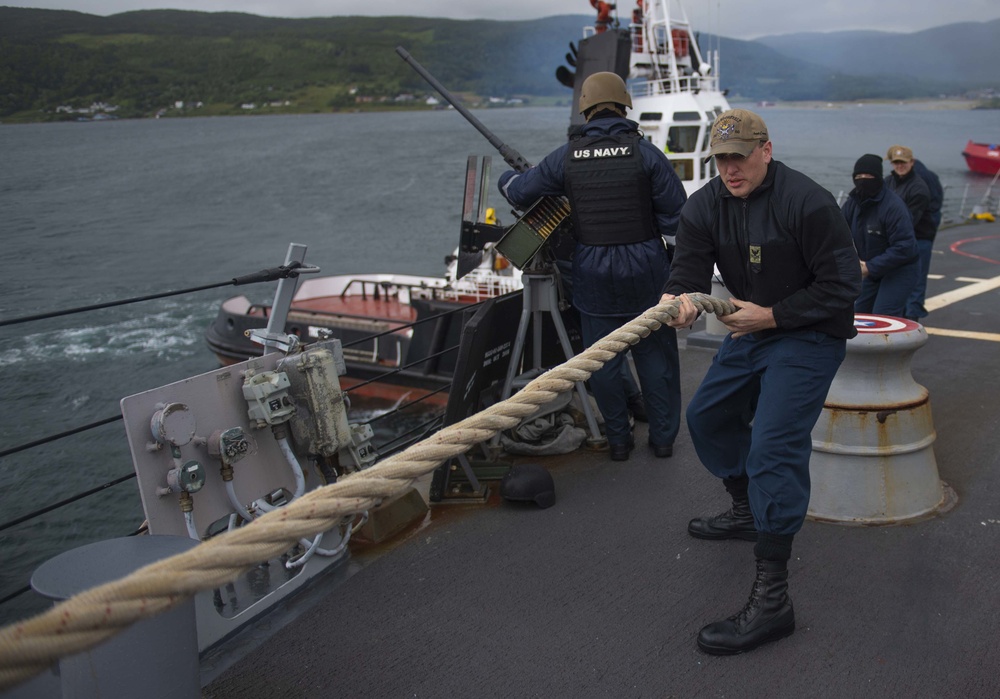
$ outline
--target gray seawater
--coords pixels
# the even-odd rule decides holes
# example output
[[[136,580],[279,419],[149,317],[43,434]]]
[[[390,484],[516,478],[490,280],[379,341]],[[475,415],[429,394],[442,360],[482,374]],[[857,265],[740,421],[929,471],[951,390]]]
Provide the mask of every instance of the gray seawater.
[[[308,245],[307,262],[320,266],[324,274],[375,272],[443,274],[443,258],[457,245],[466,157],[493,155],[493,182],[506,166],[489,144],[454,111],[97,122],[0,127],[0,320],[218,282],[282,263],[290,241]],[[270,300],[273,285],[236,289],[232,287],[0,329],[0,450],[118,414],[118,399],[216,368],[202,336],[222,299],[243,292],[256,301]],[[825,108],[768,108],[761,111],[770,128],[776,158],[812,176],[835,195],[849,188],[852,164],[863,152],[883,153],[893,142],[906,144],[948,184],[947,214],[957,217],[964,197],[966,214],[983,197],[990,179],[969,175],[960,153],[967,140],[1000,141],[1000,113],[890,105]],[[0,460],[0,525],[43,506],[132,472],[122,423],[116,423]],[[133,480],[0,533],[0,598],[25,586],[38,564],[66,549],[133,531],[144,518]],[[475,114],[500,137],[534,163],[564,138],[568,115],[565,108],[482,110]],[[0,607],[0,624],[44,609],[48,603],[29,592]],[[490,196],[504,223],[511,219],[493,187]]]

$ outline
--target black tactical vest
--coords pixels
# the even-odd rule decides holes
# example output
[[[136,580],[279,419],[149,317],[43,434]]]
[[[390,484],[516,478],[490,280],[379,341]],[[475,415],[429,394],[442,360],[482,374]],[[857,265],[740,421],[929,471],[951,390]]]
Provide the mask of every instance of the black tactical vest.
[[[641,242],[656,237],[654,230],[650,180],[643,168],[639,147],[640,135],[634,131],[624,134],[574,137],[567,152],[565,171],[566,189],[570,203],[576,238],[579,242],[590,245],[609,245]]]

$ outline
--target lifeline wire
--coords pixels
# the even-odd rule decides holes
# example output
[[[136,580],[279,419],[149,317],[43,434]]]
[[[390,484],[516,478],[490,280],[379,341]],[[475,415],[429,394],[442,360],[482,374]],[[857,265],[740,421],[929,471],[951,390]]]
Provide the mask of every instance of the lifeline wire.
[[[405,370],[437,358],[449,353],[457,351],[460,348],[458,344],[427,356],[411,363],[380,374],[370,379],[351,386],[346,392],[353,391],[386,378],[397,374]]]
[[[402,324],[395,328],[371,335],[343,344],[345,348],[354,346],[395,333],[401,330],[409,329],[428,322],[436,320],[483,305],[486,301],[481,301],[420,319],[411,323]],[[327,313],[316,311],[314,313],[320,316],[345,317],[365,317],[338,313]]]
[[[394,409],[376,416],[368,420],[368,425],[390,416],[395,415],[434,396],[442,393],[448,390],[451,386],[445,385],[425,395],[400,405]]]
[[[237,286],[247,284],[272,281],[289,277],[296,277],[301,273],[318,271],[318,268],[306,266],[296,262],[289,265],[266,269],[252,274],[234,278],[227,281],[179,290],[147,295],[103,303],[27,316],[0,321],[1,327],[107,308],[131,304],[151,300],[233,285]]]
[[[123,420],[122,415],[116,415],[111,417],[65,431],[60,433],[47,436],[31,442],[0,451],[0,458],[1,458],[69,436],[117,421]]]
[[[77,501],[84,498],[131,479],[136,478],[136,474],[133,472],[125,475],[96,487],[52,504],[2,524],[0,524],[0,532],[28,520]]]

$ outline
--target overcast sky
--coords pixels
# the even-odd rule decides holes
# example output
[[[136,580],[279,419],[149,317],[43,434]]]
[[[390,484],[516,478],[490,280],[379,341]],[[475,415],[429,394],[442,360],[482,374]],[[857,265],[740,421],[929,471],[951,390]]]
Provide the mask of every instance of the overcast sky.
[[[792,0],[687,0],[684,4],[694,29],[729,37],[747,39],[769,34],[864,29],[906,33],[957,22],[986,21],[1000,18],[1000,3],[996,0]],[[178,9],[214,12],[231,11],[278,17],[323,17],[349,15],[387,15],[444,17],[459,19],[532,19],[546,16],[594,13],[588,0],[391,0],[361,2],[346,0],[38,0],[34,2],[0,0],[0,5],[73,10],[100,15],[145,9]],[[620,0],[623,20],[631,14],[631,0]]]

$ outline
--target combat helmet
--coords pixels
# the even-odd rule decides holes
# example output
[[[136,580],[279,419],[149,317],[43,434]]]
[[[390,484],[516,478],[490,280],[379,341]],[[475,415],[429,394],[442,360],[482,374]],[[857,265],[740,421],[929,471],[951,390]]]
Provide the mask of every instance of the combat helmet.
[[[604,102],[620,104],[632,109],[632,102],[624,81],[618,74],[611,72],[597,72],[587,77],[582,85],[579,100],[579,111],[581,115],[594,106]]]
[[[555,503],[554,481],[548,471],[539,464],[528,463],[513,466],[501,479],[500,492],[505,499],[513,501],[532,501],[540,508],[548,508]]]

